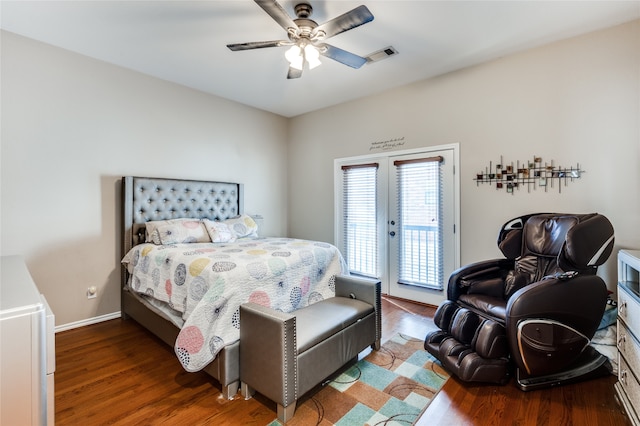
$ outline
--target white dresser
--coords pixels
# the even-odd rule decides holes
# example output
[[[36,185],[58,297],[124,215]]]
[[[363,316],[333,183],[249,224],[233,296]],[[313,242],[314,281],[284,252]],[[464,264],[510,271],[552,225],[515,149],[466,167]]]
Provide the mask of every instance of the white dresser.
[[[2,256],[0,267],[0,425],[54,425],[54,385],[55,355],[54,316],[45,299],[39,292],[28,271],[23,259],[18,256]]]
[[[615,386],[616,392],[629,418],[634,425],[640,425],[640,366],[640,290],[639,286],[640,260],[640,250],[620,250],[618,257],[618,307],[617,340],[619,369],[618,374],[618,381]]]

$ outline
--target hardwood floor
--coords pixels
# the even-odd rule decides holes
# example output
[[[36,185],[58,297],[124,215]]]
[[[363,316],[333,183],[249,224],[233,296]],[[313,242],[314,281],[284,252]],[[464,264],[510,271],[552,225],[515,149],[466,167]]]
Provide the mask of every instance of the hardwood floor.
[[[221,398],[219,384],[204,373],[187,373],[182,369],[171,348],[153,336],[132,320],[125,321],[117,319],[56,334],[55,412],[57,425],[149,425],[154,424],[179,425],[265,425],[275,418],[275,404],[259,395],[245,402],[239,394],[232,402]],[[586,382],[530,392],[520,392],[513,383],[502,386],[464,384],[452,378],[446,383],[417,424],[422,425],[532,425],[630,425],[615,399],[613,387],[616,378],[612,376]],[[434,327],[431,321],[434,308],[395,299],[383,298],[383,341],[399,332],[422,338]]]

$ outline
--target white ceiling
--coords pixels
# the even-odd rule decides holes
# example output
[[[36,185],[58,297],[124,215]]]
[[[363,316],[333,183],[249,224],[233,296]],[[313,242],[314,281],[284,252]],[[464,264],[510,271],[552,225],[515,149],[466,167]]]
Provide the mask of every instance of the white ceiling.
[[[330,1],[308,0],[315,10],[311,18],[320,24],[365,3],[375,17],[372,22],[331,38],[329,43],[362,56],[392,45],[399,54],[356,70],[323,57],[323,65],[311,71],[305,70],[303,77],[295,80],[286,80],[288,64],[284,58],[284,47],[232,52],[225,47],[230,43],[286,39],[285,31],[252,0],[202,1],[2,1],[0,5],[0,25],[2,29],[91,57],[288,117],[294,116],[469,66],[529,48],[640,18],[640,1],[505,1],[464,1],[336,0]],[[281,0],[281,4],[294,17],[293,6],[303,1]]]

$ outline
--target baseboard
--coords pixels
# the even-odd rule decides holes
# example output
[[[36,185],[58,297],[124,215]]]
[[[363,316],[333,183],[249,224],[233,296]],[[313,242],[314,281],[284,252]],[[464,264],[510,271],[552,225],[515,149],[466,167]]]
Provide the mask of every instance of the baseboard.
[[[102,322],[122,317],[121,316],[121,312],[117,311],[112,313],[90,318],[66,324],[60,325],[55,327],[55,331],[56,333],[73,329],[85,326]]]

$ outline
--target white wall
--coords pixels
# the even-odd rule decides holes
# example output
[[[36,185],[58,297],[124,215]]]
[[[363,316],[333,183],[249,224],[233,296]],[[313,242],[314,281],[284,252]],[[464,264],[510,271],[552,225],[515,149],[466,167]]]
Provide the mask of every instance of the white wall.
[[[58,326],[119,311],[120,208],[118,180],[123,175],[155,176],[244,182],[246,212],[263,214],[266,233],[333,241],[333,159],[368,154],[373,142],[404,137],[402,150],[459,142],[461,149],[461,264],[499,255],[494,242],[498,228],[508,218],[531,211],[602,212],[610,218],[616,229],[616,248],[640,246],[640,21],[561,42],[289,120],[7,33],[1,32],[1,119],[0,254],[22,254],[35,280],[56,313]],[[588,172],[558,193],[517,191],[513,196],[489,186],[476,187],[473,176],[501,155],[507,160],[526,160],[535,155],[569,166],[578,163]],[[616,279],[613,258],[601,272],[612,286]],[[84,293],[89,285],[99,286],[99,298],[89,301]]]
[[[119,311],[120,243],[120,197],[119,178],[124,175],[150,176],[242,182],[245,186],[245,212],[263,214],[266,235],[284,235],[287,230],[286,155],[287,119],[94,60],[2,31],[1,46],[1,139],[1,255],[22,254],[34,279],[56,313],[56,324],[61,325]],[[98,286],[98,298],[88,301],[84,292],[91,285]]]
[[[640,247],[640,22],[635,22],[546,46],[432,79],[405,86],[374,96],[300,116],[291,120],[289,143],[289,232],[291,236],[333,241],[333,159],[368,154],[374,142],[404,137],[404,145],[395,149],[408,149],[452,143],[460,143],[461,165],[461,264],[501,256],[495,243],[499,227],[511,217],[535,211],[599,212],[609,217],[616,230],[616,248]],[[499,160],[502,154],[504,161],[529,160],[535,155],[566,167],[578,164],[587,171],[581,178],[558,190],[517,191],[512,195],[488,185],[477,187],[472,178],[492,161]],[[615,252],[600,273],[612,288],[616,285]]]

